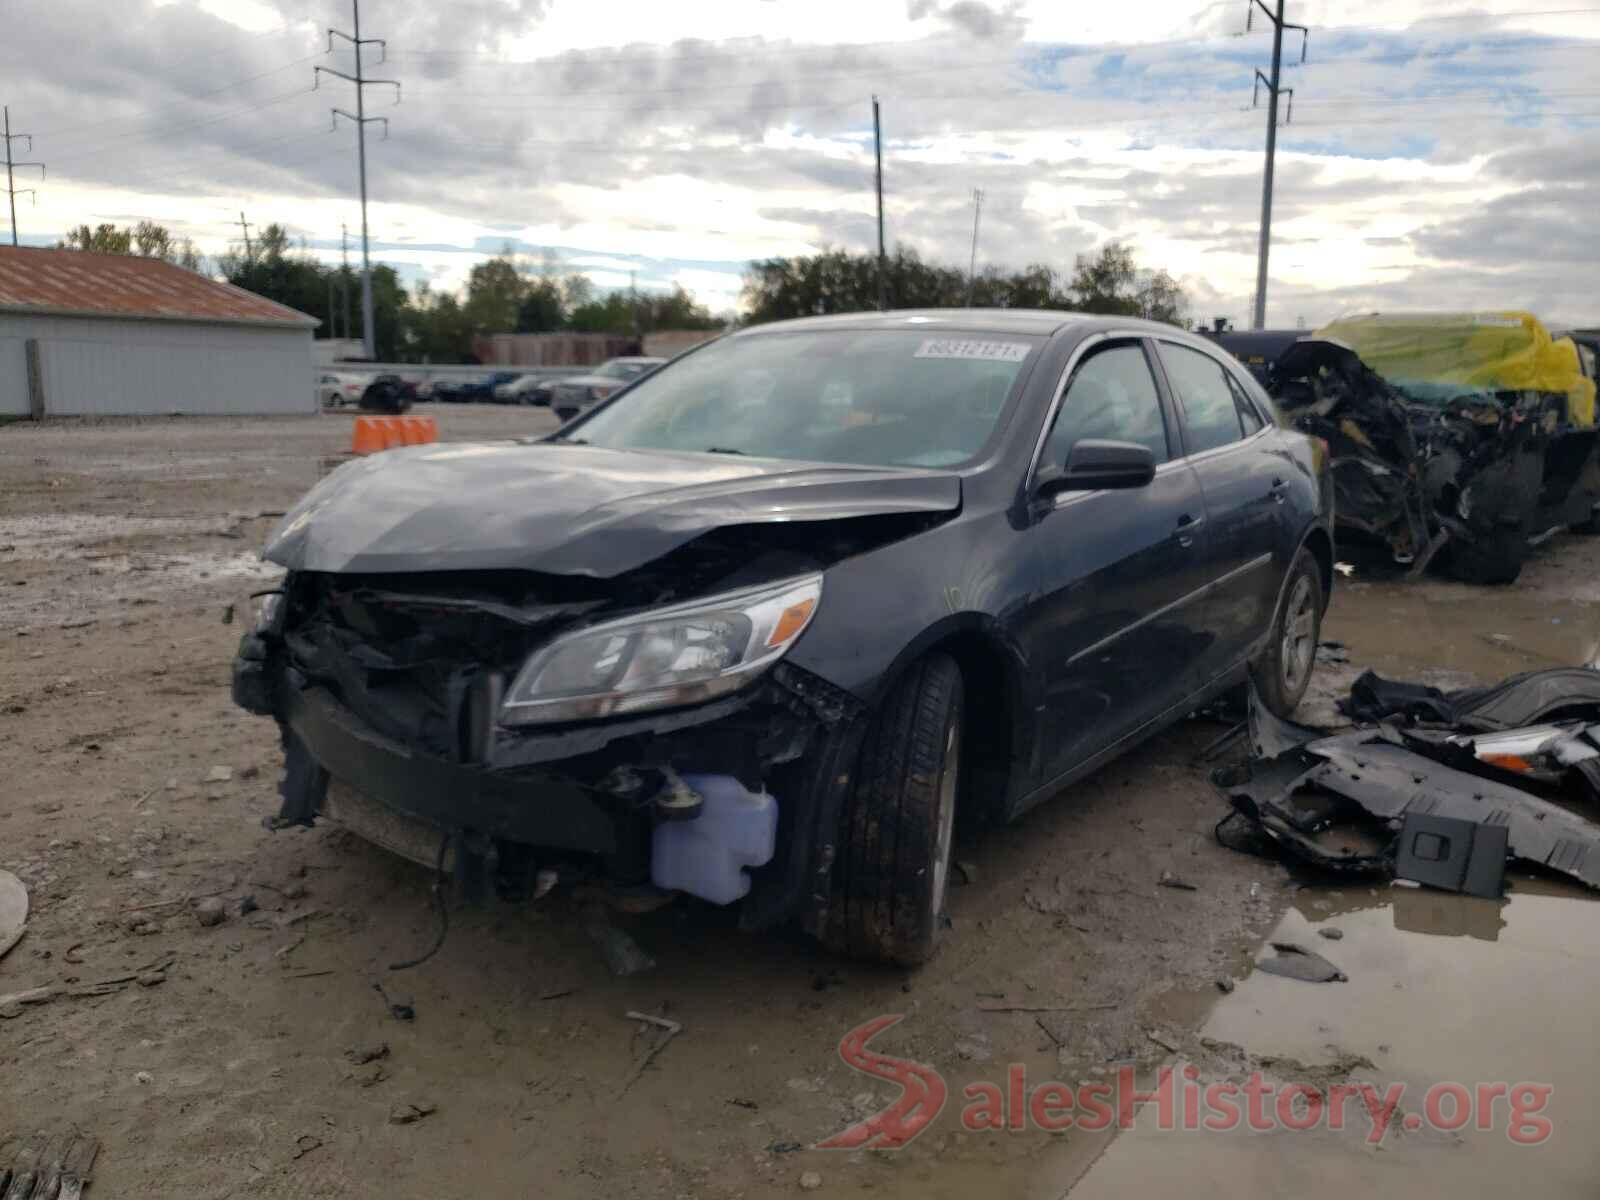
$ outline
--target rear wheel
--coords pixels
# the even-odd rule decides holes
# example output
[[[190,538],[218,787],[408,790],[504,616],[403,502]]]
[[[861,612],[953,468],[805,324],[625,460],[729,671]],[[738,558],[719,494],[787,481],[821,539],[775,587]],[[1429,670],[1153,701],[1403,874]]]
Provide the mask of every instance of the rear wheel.
[[[947,886],[960,777],[960,750],[963,720],[963,687],[959,667],[947,654],[933,653],[916,663],[898,684],[866,732],[851,793],[844,802],[829,924],[824,938],[830,948],[855,957],[912,967],[927,961],[937,948]]]
[[[1464,582],[1489,585],[1508,584],[1518,579],[1528,551],[1527,535],[1521,528],[1497,530],[1472,541],[1455,543],[1449,548],[1448,569],[1452,576]]]
[[[1281,718],[1289,718],[1304,696],[1314,669],[1325,595],[1320,567],[1309,549],[1302,548],[1292,563],[1270,634],[1268,646],[1250,672],[1258,694],[1269,711]]]

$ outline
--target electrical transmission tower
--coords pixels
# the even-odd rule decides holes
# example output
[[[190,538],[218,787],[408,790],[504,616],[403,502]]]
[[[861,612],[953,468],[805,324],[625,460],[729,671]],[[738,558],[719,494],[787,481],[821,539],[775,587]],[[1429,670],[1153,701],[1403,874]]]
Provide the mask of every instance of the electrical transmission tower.
[[[1289,97],[1285,125],[1292,117],[1293,88],[1281,88],[1282,50],[1284,30],[1298,30],[1303,36],[1300,63],[1305,63],[1309,32],[1306,26],[1285,22],[1285,0],[1276,0],[1276,12],[1262,0],[1250,0],[1247,21],[1247,33],[1252,28],[1255,9],[1259,7],[1273,25],[1273,53],[1269,78],[1256,70],[1252,107],[1256,105],[1261,85],[1265,83],[1269,98],[1264,175],[1259,237],[1257,279],[1254,300],[1253,329],[1264,329],[1266,300],[1279,99],[1281,94]]]
[[[243,232],[246,254],[246,264],[253,263],[253,252],[250,237],[250,224],[246,219],[244,211],[242,209],[240,213],[240,218],[238,222],[241,226]]]
[[[32,136],[24,133],[12,134],[9,123],[9,106],[4,108],[4,141],[7,177],[7,188],[10,210],[11,240],[14,247],[18,245],[18,240],[15,199],[19,191],[14,185],[14,169],[19,168],[39,168],[41,182],[45,176],[45,164],[41,162],[18,162],[13,159],[12,146],[14,141],[26,141],[29,154],[33,151]],[[36,204],[36,189],[22,189],[22,193],[32,196]]]
[[[363,46],[374,45],[381,47],[380,63],[386,60],[386,42],[382,39],[361,37],[359,0],[352,0],[353,34],[328,28],[328,53],[332,51],[334,37],[344,38],[353,48],[355,71],[354,76],[323,66],[314,66],[314,87],[320,83],[320,74],[326,73],[355,84],[356,110],[354,114],[337,107],[332,108],[332,127],[336,129],[339,115],[355,123],[357,129],[362,229],[362,304],[364,356],[368,361],[376,359],[368,228],[365,127],[369,123],[383,123],[385,139],[388,133],[388,118],[365,116],[364,94],[366,86],[392,86],[396,88],[395,103],[400,104],[401,84],[395,80],[366,78],[363,73]]]

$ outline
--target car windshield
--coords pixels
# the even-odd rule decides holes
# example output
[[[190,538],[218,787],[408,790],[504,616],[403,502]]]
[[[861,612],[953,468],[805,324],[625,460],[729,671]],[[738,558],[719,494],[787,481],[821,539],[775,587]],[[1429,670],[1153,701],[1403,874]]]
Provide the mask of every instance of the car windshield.
[[[657,371],[568,434],[573,440],[613,448],[735,453],[763,457],[869,465],[947,467],[972,459],[992,435],[1021,370],[1042,339],[1017,334],[989,335],[896,330],[828,330],[748,335],[724,339]]]

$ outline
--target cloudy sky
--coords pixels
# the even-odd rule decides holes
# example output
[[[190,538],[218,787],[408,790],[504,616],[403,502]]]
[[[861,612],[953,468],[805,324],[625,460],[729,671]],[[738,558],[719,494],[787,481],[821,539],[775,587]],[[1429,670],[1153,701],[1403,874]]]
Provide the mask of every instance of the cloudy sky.
[[[716,311],[736,307],[742,268],[753,257],[874,246],[871,96],[883,101],[888,240],[964,266],[972,230],[972,188],[983,189],[980,263],[1069,265],[1113,237],[1184,280],[1196,315],[1247,318],[1254,284],[1265,112],[1251,107],[1253,72],[1271,58],[1266,21],[1245,33],[1246,0],[1147,0],[1131,5],[1022,0],[365,0],[363,35],[388,39],[386,60],[368,71],[404,86],[368,90],[368,114],[389,118],[387,141],[373,125],[368,146],[373,254],[414,282],[458,288],[471,264],[508,242],[535,260],[553,254],[603,287],[684,285]],[[1297,34],[1285,42],[1293,120],[1280,133],[1268,323],[1314,325],[1349,308],[1529,307],[1555,323],[1600,323],[1593,250],[1600,163],[1600,9],[1558,0],[1289,0],[1288,18],[1312,26],[1304,66]],[[353,70],[344,44],[327,53],[326,27],[351,28],[349,0],[9,0],[0,52],[0,97],[49,170],[34,207],[18,202],[22,240],[49,245],[73,224],[157,219],[214,254],[239,238],[238,217],[283,223],[317,255],[337,260],[341,224],[359,233],[354,131],[343,121],[330,133],[330,106],[355,107],[351,86],[328,77],[313,91],[313,66]]]

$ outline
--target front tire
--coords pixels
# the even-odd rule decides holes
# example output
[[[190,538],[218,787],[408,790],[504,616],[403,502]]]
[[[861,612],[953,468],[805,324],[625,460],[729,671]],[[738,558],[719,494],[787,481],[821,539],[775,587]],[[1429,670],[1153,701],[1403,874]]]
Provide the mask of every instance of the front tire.
[[[1283,719],[1289,719],[1305,694],[1314,668],[1326,593],[1319,564],[1309,549],[1301,548],[1293,561],[1274,620],[1267,648],[1251,669],[1252,680],[1263,703],[1273,714]]]
[[[963,723],[963,680],[954,659],[935,652],[918,661],[899,682],[865,733],[853,787],[844,802],[829,924],[824,939],[830,948],[853,957],[915,967],[928,960],[937,948],[945,900],[960,779],[960,752]]]

